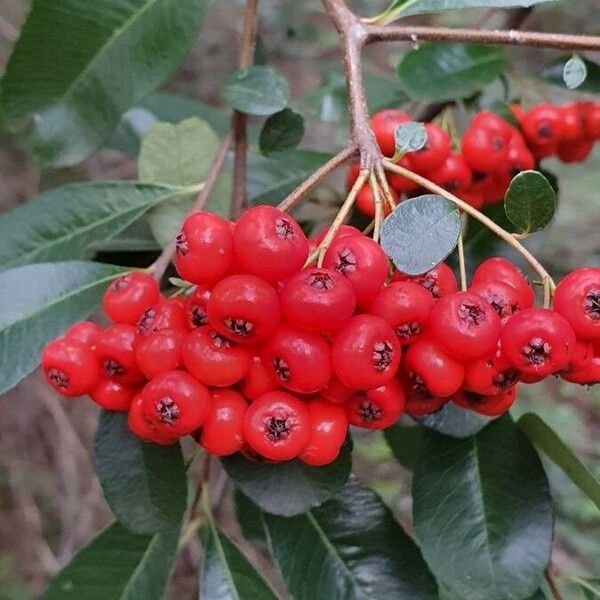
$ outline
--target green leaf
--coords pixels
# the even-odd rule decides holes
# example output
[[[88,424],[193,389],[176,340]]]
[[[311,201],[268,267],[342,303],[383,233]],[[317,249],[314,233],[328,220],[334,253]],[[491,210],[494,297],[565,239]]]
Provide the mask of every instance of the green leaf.
[[[398,423],[383,431],[385,439],[393,454],[400,464],[409,469],[413,469],[419,458],[423,448],[424,438],[423,428],[418,425],[410,426]]]
[[[518,424],[533,444],[537,447],[571,479],[576,486],[600,508],[600,482],[586,466],[582,464],[579,460],[562,440],[537,414],[527,413],[519,419]]]
[[[394,519],[379,497],[361,483],[355,476],[351,477],[339,494],[318,508],[314,508],[305,514],[289,518],[265,514],[263,516],[271,551],[291,595],[296,600],[337,599],[388,599],[433,600],[437,598],[436,585],[417,547]]]
[[[514,127],[519,128],[519,124],[517,119],[515,115],[511,109],[509,103],[498,100],[491,105],[490,109],[504,120]]]
[[[452,402],[447,402],[440,410],[418,419],[421,424],[428,428],[452,437],[461,438],[472,436],[477,433],[487,425],[492,419],[492,418],[481,415],[476,412],[460,407]]]
[[[414,473],[413,486],[413,514],[416,534],[426,561],[442,586],[457,597],[473,600],[502,600],[527,597],[537,591],[550,558],[553,530],[552,505],[546,476],[537,454],[525,436],[509,417],[505,416],[493,422],[475,436],[463,439],[454,439],[429,430],[425,436],[425,447]]]
[[[449,10],[473,8],[520,8],[533,6],[544,2],[557,1],[555,0],[392,0],[390,6],[378,17],[377,22],[383,24],[389,23],[404,16]]]
[[[261,153],[266,155],[295,149],[301,141],[304,134],[304,120],[300,114],[296,113],[290,109],[287,108],[269,117],[260,134],[259,144]]]
[[[565,55],[555,59],[545,67],[541,71],[540,75],[542,79],[564,88],[566,84],[564,75],[566,63],[573,58],[569,55]],[[600,93],[600,66],[599,64],[584,57],[579,57],[585,66],[586,78],[577,88],[579,92]]]
[[[340,491],[348,479],[351,466],[351,441],[346,441],[342,447],[338,458],[331,464],[321,467],[311,467],[298,459],[277,463],[266,463],[249,460],[238,454],[223,458],[222,462],[224,469],[239,489],[263,510],[277,515],[290,516],[299,514],[321,504]]]
[[[106,287],[117,276],[126,270],[119,267],[89,262],[70,261],[29,265],[8,270],[0,273],[0,356],[0,394],[10,389],[36,368],[40,361],[40,354],[45,345],[67,329],[71,324],[88,316],[99,306]]]
[[[123,113],[157,88],[178,66],[194,41],[209,0],[101,0],[83,3],[79,0],[36,0],[11,57],[3,80],[2,99],[7,120],[14,121],[33,115],[30,131],[30,143],[42,162],[54,166],[74,165],[93,153],[113,132]]]
[[[241,112],[253,115],[268,116],[283,110],[287,105],[289,98],[289,88],[287,80],[279,73],[270,67],[260,66],[253,66],[247,69],[235,72],[227,81],[223,90],[223,101],[229,106]]]
[[[167,447],[146,443],[129,430],[126,413],[102,411],[100,418],[95,443],[95,468],[108,504],[118,521],[134,533],[152,534],[167,529],[180,522],[186,507],[187,488],[185,468],[180,444]]]
[[[568,89],[575,89],[581,86],[587,77],[587,67],[582,58],[578,55],[574,55],[566,62],[563,68],[563,80]]]
[[[162,600],[175,558],[179,536],[179,526],[154,536],[134,534],[115,522],[101,533],[77,554],[73,560],[57,575],[51,581],[46,591],[38,600]]]
[[[395,139],[396,152],[408,153],[409,152],[415,152],[423,148],[427,142],[427,133],[423,123],[413,122],[408,122],[402,124],[396,128],[394,133]]]
[[[237,488],[235,488],[234,493],[235,514],[243,535],[248,541],[266,543],[266,539],[262,521],[261,510],[250,499]]]
[[[459,213],[454,204],[439,195],[424,195],[403,201],[384,221],[381,232],[381,245],[399,270],[410,275],[416,275],[426,272],[442,261],[452,252],[458,241],[461,226]]]
[[[500,48],[475,44],[459,44],[425,43],[415,50],[408,52],[401,61],[398,67],[398,75],[404,90],[411,99],[432,102],[439,102],[469,97],[480,90],[503,72],[505,64],[504,54]]]
[[[588,600],[598,600],[600,597],[600,579],[584,579],[576,578],[580,588],[584,596]]]
[[[96,243],[103,242],[117,235],[156,204],[170,200],[182,193],[182,188],[133,182],[95,182],[70,184],[41,194],[0,217],[0,269],[35,262],[45,262],[80,258],[93,254],[87,249]]]
[[[549,224],[555,213],[557,200],[556,193],[548,180],[538,171],[523,171],[514,177],[505,195],[504,205],[507,217],[518,229],[520,233],[531,233],[542,229]]]

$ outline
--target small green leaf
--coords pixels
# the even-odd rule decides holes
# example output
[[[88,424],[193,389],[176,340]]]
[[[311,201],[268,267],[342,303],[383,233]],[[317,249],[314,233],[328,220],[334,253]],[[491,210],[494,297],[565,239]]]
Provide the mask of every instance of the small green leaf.
[[[518,422],[519,427],[523,430],[532,443],[536,446],[572,480],[574,484],[600,508],[600,482],[585,465],[584,466],[563,441],[537,414],[527,413],[520,418]]]
[[[277,515],[290,516],[299,514],[321,504],[338,492],[347,481],[351,466],[351,441],[346,441],[342,447],[338,459],[329,465],[321,467],[311,467],[298,459],[277,463],[264,463],[251,461],[238,454],[223,458],[222,462],[224,469],[239,489],[263,510]]]
[[[479,91],[503,72],[505,64],[505,56],[500,48],[475,44],[457,44],[425,43],[415,50],[408,52],[401,61],[398,67],[398,75],[404,90],[411,99],[432,102],[439,102],[461,98],[466,98]]]
[[[487,425],[493,419],[482,415],[478,413],[458,406],[452,402],[447,402],[439,411],[422,417],[418,419],[419,423],[428,428],[449,436],[459,438],[469,437],[477,433]]]
[[[279,112],[286,107],[289,99],[289,88],[286,78],[270,67],[254,66],[248,69],[235,72],[228,80],[223,90],[223,101],[229,106],[241,112],[253,115],[266,116]]]
[[[556,193],[548,180],[538,171],[524,171],[514,177],[506,193],[504,203],[506,214],[510,221],[518,228],[520,233],[531,233],[542,229],[549,224],[555,213],[557,200]]]
[[[423,428],[418,425],[411,426],[398,423],[383,431],[384,437],[394,456],[400,464],[409,469],[413,469],[418,460],[423,448],[424,437]]]
[[[568,83],[565,78],[565,71],[566,65],[574,58],[568,55],[564,55],[554,60],[541,70],[540,77],[545,80],[553,84],[564,88]],[[599,64],[584,57],[577,56],[585,68],[585,78],[577,87],[578,91],[598,94],[600,91],[600,66]],[[581,77],[581,66],[574,71],[579,71]]]
[[[416,275],[426,272],[441,262],[452,252],[458,241],[461,226],[459,213],[454,204],[439,195],[424,195],[403,201],[384,221],[381,232],[381,245],[399,270],[410,275]]]
[[[423,148],[427,142],[427,132],[423,123],[413,122],[409,122],[399,125],[394,131],[396,151],[398,153],[404,153],[415,152]]]
[[[587,67],[582,58],[578,55],[573,55],[565,64],[563,70],[563,79],[566,86],[570,89],[575,89],[581,86],[587,77]]]
[[[451,438],[432,431],[425,433],[425,446],[414,472],[413,485],[413,514],[416,534],[426,561],[441,585],[454,597],[476,600],[503,600],[530,596],[539,588],[544,570],[550,559],[553,531],[552,505],[547,479],[538,455],[525,436],[507,415],[491,423],[475,436],[462,439]]]
[[[168,531],[152,536],[131,533],[120,524],[114,523],[102,532],[85,547],[79,551],[72,561],[52,579],[46,591],[41,595],[40,600],[162,600],[175,558],[179,536],[179,527],[175,527]]]
[[[135,533],[152,534],[167,529],[180,522],[186,507],[187,488],[185,468],[180,444],[165,447],[146,443],[129,430],[126,413],[103,411],[100,417],[95,443],[95,467],[106,499],[112,511],[120,523]]]
[[[86,318],[99,306],[105,290],[111,281],[126,270],[115,266],[88,262],[70,261],[66,262],[34,264],[15,268],[0,273],[0,356],[0,394],[10,389],[39,365],[41,352],[46,344],[62,333],[75,322]]]
[[[304,120],[300,114],[296,113],[290,109],[287,108],[269,117],[260,134],[259,144],[261,153],[266,155],[295,149],[301,141],[304,134]]]

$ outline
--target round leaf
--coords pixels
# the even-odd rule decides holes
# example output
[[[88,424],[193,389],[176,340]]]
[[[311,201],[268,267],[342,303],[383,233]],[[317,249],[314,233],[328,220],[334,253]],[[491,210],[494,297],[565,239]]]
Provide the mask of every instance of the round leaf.
[[[130,431],[127,422],[127,414],[102,411],[95,441],[95,467],[106,499],[117,519],[130,530],[137,533],[155,533],[169,528],[180,521],[186,507],[187,489],[185,469],[180,444],[165,447],[146,443]]]
[[[398,75],[404,90],[411,99],[424,101],[439,102],[468,97],[482,89],[483,86],[491,82],[503,72],[505,61],[503,52],[499,48],[475,44],[456,44],[424,43],[417,49],[407,53],[398,66]]]
[[[395,139],[396,152],[408,153],[417,151],[423,148],[427,142],[427,133],[423,123],[413,122],[408,122],[402,124],[396,128],[394,133]]]
[[[525,171],[518,174],[512,181],[506,193],[504,202],[507,218],[523,233],[531,233],[542,229],[549,224],[555,213],[557,200],[556,193],[548,180],[540,173],[536,171]]]
[[[574,55],[565,63],[562,74],[565,85],[570,89],[575,89],[583,84],[587,77],[587,65],[579,55]]]
[[[259,144],[261,153],[265,155],[291,150],[297,147],[301,140],[304,134],[304,120],[301,115],[287,108],[269,117],[260,134]]]
[[[585,65],[586,76],[583,82],[579,83],[578,90],[582,92],[600,93],[600,64],[583,57],[578,57]],[[563,87],[565,86],[564,71],[565,65],[572,57],[566,56],[562,56],[557,58],[541,70],[540,74],[541,78],[553,84]]]
[[[311,467],[298,459],[277,463],[264,463],[247,460],[242,455],[238,454],[223,458],[222,463],[228,475],[239,489],[263,510],[277,515],[290,516],[299,514],[321,504],[338,492],[347,481],[351,466],[351,443],[348,439],[344,444],[336,461],[324,467]]]
[[[447,402],[440,410],[436,412],[418,419],[421,424],[428,428],[452,437],[462,438],[471,436],[475,434],[485,427],[492,419],[492,418],[481,415],[476,412],[462,408],[451,402]]]
[[[460,217],[455,205],[441,196],[425,195],[403,201],[384,221],[381,232],[381,245],[399,270],[410,275],[422,274],[441,262],[450,254],[457,244],[461,228]]]
[[[537,453],[508,415],[493,422],[475,436],[463,439],[455,439],[428,430],[425,435],[425,448],[415,469],[413,483],[413,512],[415,529],[424,557],[441,585],[456,597],[478,600],[501,600],[531,596],[538,588],[550,558],[553,530],[552,505],[546,476]]]
[[[235,72],[228,80],[223,90],[223,99],[227,105],[241,112],[253,115],[266,116],[279,112],[285,108],[289,99],[289,87],[286,79],[271,67],[253,66],[248,69]]]

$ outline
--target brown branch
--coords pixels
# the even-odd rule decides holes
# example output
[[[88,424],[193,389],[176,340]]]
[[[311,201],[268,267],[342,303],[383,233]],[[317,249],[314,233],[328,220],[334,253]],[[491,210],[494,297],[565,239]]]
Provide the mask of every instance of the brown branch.
[[[551,564],[544,570],[544,575],[550,589],[552,596],[553,600],[563,600],[563,597],[556,583]]]

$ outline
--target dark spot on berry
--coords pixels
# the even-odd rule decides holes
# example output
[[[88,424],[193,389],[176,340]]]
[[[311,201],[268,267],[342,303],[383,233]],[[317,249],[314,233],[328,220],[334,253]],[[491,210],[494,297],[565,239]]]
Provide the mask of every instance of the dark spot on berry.
[[[480,394],[473,392],[467,391],[463,393],[467,402],[472,405],[476,405],[484,403],[486,399],[485,395]]]
[[[528,364],[537,365],[541,365],[545,363],[550,356],[551,352],[551,347],[549,343],[538,337],[534,337],[522,348],[522,352]]]
[[[213,330],[209,333],[213,344],[216,348],[228,348],[232,346],[232,342],[217,332]]]
[[[451,180],[447,182],[442,186],[442,187],[451,193],[458,191],[460,187],[460,182],[456,180]]]
[[[186,256],[189,251],[189,247],[186,234],[182,231],[176,236],[176,252],[181,255]]]
[[[295,238],[294,230],[289,220],[281,217],[275,221],[275,230],[276,234],[279,238],[287,240]]]
[[[412,322],[400,325],[396,328],[396,333],[398,337],[402,339],[406,339],[419,334],[422,330],[421,325],[417,322]]]
[[[588,317],[593,320],[600,320],[600,289],[593,289],[588,291],[585,297],[585,312]]]
[[[349,248],[345,248],[338,253],[335,259],[335,269],[341,273],[345,275],[348,273],[356,271],[357,267],[357,263],[356,258],[353,252]]]
[[[109,288],[109,292],[117,292],[127,287],[130,283],[131,279],[130,275],[125,275],[120,277],[113,281]]]
[[[539,136],[543,138],[551,138],[553,134],[552,129],[552,127],[550,123],[542,123],[538,125],[537,131]]]
[[[383,371],[391,364],[393,355],[393,346],[387,341],[381,341],[375,343],[373,346],[373,351],[372,358],[374,367],[378,371]]]
[[[152,327],[152,323],[156,315],[156,309],[152,308],[148,308],[143,314],[140,318],[137,324],[137,331],[141,334],[145,334],[151,331]]]
[[[266,435],[269,440],[275,442],[287,438],[294,426],[293,420],[289,418],[284,418],[270,417],[266,425],[265,430]]]
[[[523,169],[518,165],[511,165],[509,169],[509,175],[513,178],[523,171]]]
[[[179,407],[177,405],[171,398],[167,396],[159,400],[156,404],[156,411],[161,422],[170,424],[174,424],[179,419],[180,413]]]
[[[479,326],[486,321],[486,316],[483,307],[479,305],[470,303],[462,303],[458,311],[460,319],[469,327]]]
[[[482,295],[485,301],[492,306],[492,307],[501,319],[507,318],[513,314],[517,311],[517,306],[509,304],[506,299],[499,295],[489,292]]]
[[[493,384],[497,387],[503,390],[506,390],[514,386],[518,381],[520,376],[520,372],[514,369],[506,369],[508,370],[498,373],[493,379]]]
[[[487,174],[482,172],[474,171],[472,174],[472,180],[474,183],[478,183],[483,181],[487,179],[488,175]]]
[[[289,382],[291,378],[291,374],[290,369],[287,363],[280,357],[274,357],[272,361],[273,367],[278,377],[284,382]]]
[[[375,404],[372,400],[366,397],[361,400],[357,409],[357,413],[362,421],[366,423],[370,423],[374,422],[378,420],[382,417],[383,412],[381,408]]]
[[[325,273],[313,273],[309,275],[308,284],[312,287],[316,289],[325,291],[330,290],[334,288],[334,283],[333,279],[329,274]]]
[[[429,291],[436,299],[440,297],[441,293],[441,289],[438,285],[438,281],[436,277],[431,275],[424,275],[416,278],[416,282],[423,287]]]
[[[190,310],[191,316],[191,321],[194,327],[200,327],[208,324],[208,320],[207,313],[201,306],[197,305],[193,305]]]
[[[229,318],[224,321],[225,327],[234,334],[242,337],[246,337],[250,336],[254,328],[254,324],[244,319],[238,318]]]
[[[50,368],[46,373],[48,378],[53,385],[58,388],[62,389],[66,389],[69,385],[69,376],[64,372],[59,369],[55,368]]]
[[[108,375],[117,377],[125,374],[125,370],[123,366],[117,361],[113,359],[108,359],[104,361],[103,366],[104,370]]]
[[[505,146],[503,141],[498,137],[494,136],[492,140],[492,149],[494,152],[498,152],[503,151]]]

